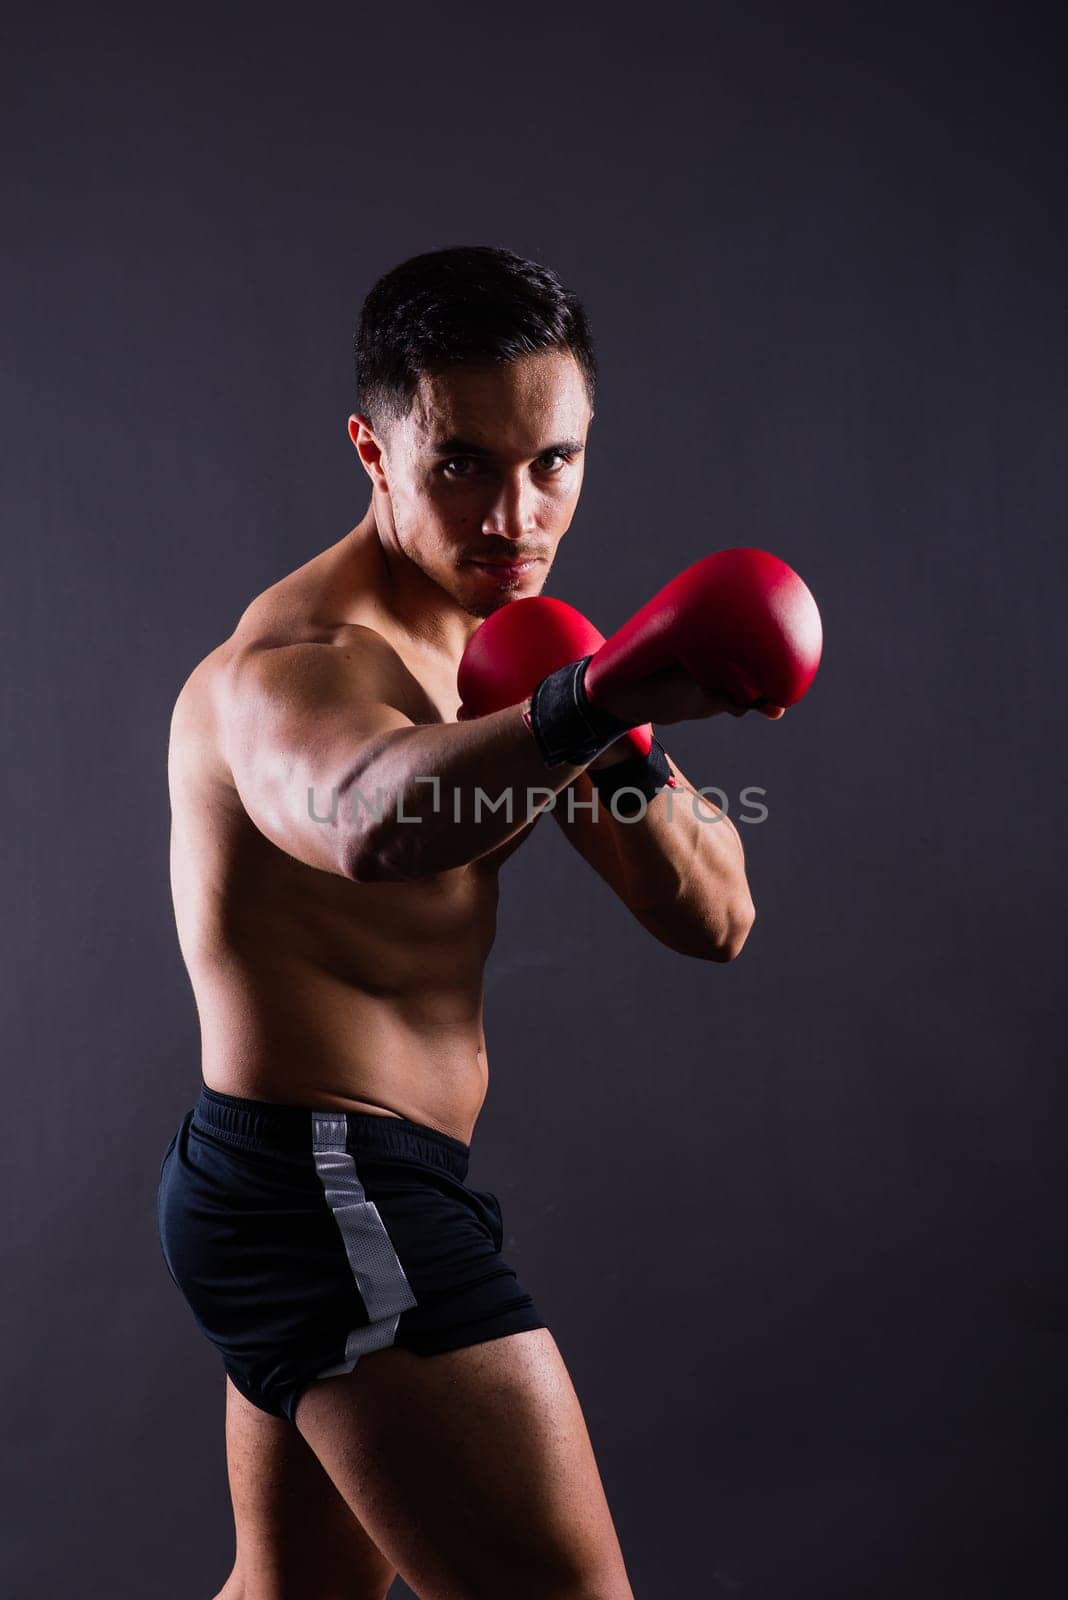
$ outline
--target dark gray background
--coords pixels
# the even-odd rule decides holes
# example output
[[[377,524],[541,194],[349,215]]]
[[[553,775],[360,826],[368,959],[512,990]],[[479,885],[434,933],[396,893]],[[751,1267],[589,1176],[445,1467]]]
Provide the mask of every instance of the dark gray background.
[[[639,1600],[733,1594],[760,1600],[1045,1594],[1064,1583],[1065,1547],[1053,1519],[1062,1494],[1066,1316],[1061,1007],[1065,382],[1064,57],[1052,9],[748,3],[591,16],[582,8],[229,8],[148,20],[135,5],[40,11],[3,27],[7,358],[3,364],[6,882],[3,1586],[7,1592],[193,1600],[221,1586],[232,1557],[220,1366],[167,1277],[154,1229],[158,1161],[199,1083],[196,1014],[174,936],[167,879],[166,735],[177,687],[258,591],[340,536],[365,510],[368,486],[347,439],[351,328],[370,282],[407,254],[452,243],[500,243],[551,264],[588,303],[604,368],[583,499],[548,586],[610,631],[675,572],[710,549],[747,542],[798,566],[822,605],[828,645],[815,689],[781,724],[724,719],[665,730],[665,742],[695,782],[766,787],[769,821],[744,832],[759,920],[740,961],[723,969],[676,956],[651,940],[547,823],[502,874],[501,933],[487,981],[492,1087],[477,1135],[471,1177],[503,1198],[510,1256],[552,1324],[583,1402]]]

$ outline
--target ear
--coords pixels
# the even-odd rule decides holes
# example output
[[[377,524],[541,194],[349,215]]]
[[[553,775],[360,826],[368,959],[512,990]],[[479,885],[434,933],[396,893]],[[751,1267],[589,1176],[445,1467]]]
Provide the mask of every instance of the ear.
[[[348,434],[374,487],[388,494],[389,488],[386,475],[384,451],[368,417],[362,414],[352,414],[348,419]]]

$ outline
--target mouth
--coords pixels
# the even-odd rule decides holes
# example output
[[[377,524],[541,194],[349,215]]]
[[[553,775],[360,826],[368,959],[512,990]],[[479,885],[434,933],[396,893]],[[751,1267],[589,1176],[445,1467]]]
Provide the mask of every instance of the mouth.
[[[498,581],[515,581],[524,577],[535,570],[540,564],[540,558],[522,558],[514,560],[510,559],[499,560],[469,560],[465,564],[491,576]]]

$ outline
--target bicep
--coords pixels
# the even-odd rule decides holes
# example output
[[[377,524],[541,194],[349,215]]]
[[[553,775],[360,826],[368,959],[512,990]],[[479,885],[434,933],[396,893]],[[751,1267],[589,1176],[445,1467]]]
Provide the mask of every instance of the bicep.
[[[261,833],[285,852],[312,867],[347,875],[352,828],[344,793],[370,746],[384,735],[414,725],[408,715],[388,702],[381,666],[368,651],[354,645],[304,644],[247,650],[232,663],[224,693],[222,713],[223,749],[244,809]]]

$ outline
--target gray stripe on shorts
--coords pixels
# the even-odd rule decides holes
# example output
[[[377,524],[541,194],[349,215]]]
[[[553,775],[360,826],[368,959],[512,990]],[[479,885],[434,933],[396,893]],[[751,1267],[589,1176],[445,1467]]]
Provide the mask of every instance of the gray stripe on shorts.
[[[361,1355],[393,1344],[401,1312],[418,1304],[375,1204],[367,1200],[352,1157],[346,1149],[347,1123],[344,1115],[313,1111],[313,1144],[316,1169],[340,1231],[355,1282],[370,1319],[367,1325],[352,1329],[347,1337],[344,1361],[315,1374],[320,1378],[351,1372]]]

